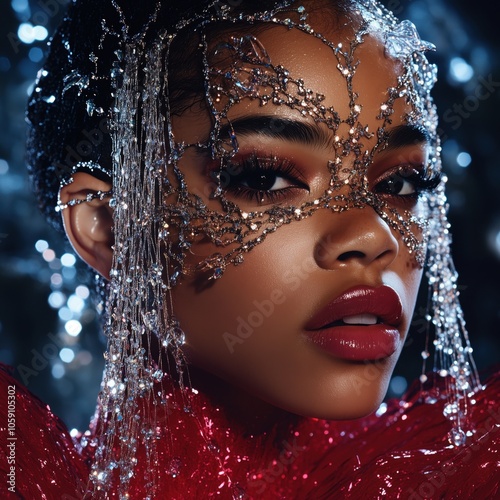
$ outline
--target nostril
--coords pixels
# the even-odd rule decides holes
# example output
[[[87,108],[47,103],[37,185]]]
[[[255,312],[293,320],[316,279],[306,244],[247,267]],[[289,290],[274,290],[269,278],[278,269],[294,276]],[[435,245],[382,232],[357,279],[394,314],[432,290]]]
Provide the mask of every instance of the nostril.
[[[362,252],[358,251],[349,251],[343,253],[338,256],[338,260],[344,262],[342,261],[346,261],[350,259],[362,259],[367,256]]]

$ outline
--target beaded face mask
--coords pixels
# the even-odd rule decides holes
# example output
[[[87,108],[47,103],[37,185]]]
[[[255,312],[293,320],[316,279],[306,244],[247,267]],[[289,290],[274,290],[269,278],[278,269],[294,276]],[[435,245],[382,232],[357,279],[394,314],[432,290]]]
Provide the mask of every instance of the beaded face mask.
[[[146,42],[147,25],[141,36],[128,37],[125,22],[121,35],[103,30],[103,36],[119,36],[123,38],[111,74],[115,89],[115,105],[109,116],[113,143],[113,195],[115,247],[107,309],[108,352],[101,399],[104,422],[92,476],[96,489],[105,491],[115,468],[119,469],[124,492],[133,473],[139,425],[134,419],[140,401],[151,397],[166,371],[162,356],[154,356],[156,341],[171,353],[182,390],[185,386],[183,352],[184,334],[172,308],[171,290],[185,277],[199,273],[208,281],[222,278],[228,265],[242,265],[246,254],[286,225],[314,215],[319,209],[340,212],[371,207],[399,237],[420,267],[427,260],[436,335],[437,366],[443,376],[449,375],[452,398],[447,413],[455,424],[450,440],[457,445],[465,441],[465,395],[477,385],[456,288],[456,278],[449,250],[450,243],[439,155],[436,112],[430,94],[437,72],[423,54],[432,45],[421,41],[412,23],[399,21],[373,1],[359,1],[350,21],[338,31],[341,41],[322,34],[310,25],[308,10],[297,1],[278,2],[273,10],[248,14],[234,14],[233,9],[215,2],[200,13]],[[330,180],[315,192],[305,189],[299,203],[273,202],[272,188],[292,176],[275,156],[255,152],[242,158],[239,139],[249,125],[272,137],[292,136],[297,127],[328,137],[331,156],[324,166]],[[263,29],[295,30],[320,42],[331,54],[332,72],[341,76],[348,109],[344,113],[327,104],[329,97],[306,85],[303,78],[273,59],[256,32]],[[168,63],[178,37],[187,30],[200,41],[193,54],[205,93],[201,98],[200,117],[209,122],[205,137],[185,140],[175,123],[183,114],[171,109],[174,96],[170,95]],[[376,113],[367,109],[356,87],[360,48],[371,35],[382,39],[385,53],[398,69]],[[367,172],[376,155],[390,148],[398,133],[408,135],[413,143],[427,142],[429,158],[423,165],[403,165],[373,188]],[[250,119],[232,119],[235,108],[248,103],[270,112]],[[415,190],[411,206],[392,204],[385,195],[402,193],[409,183]],[[189,165],[203,162],[205,180],[195,190],[190,184]],[[155,425],[140,429],[148,443],[148,453],[154,458]],[[197,245],[208,241],[215,250],[207,256],[195,257]],[[275,107],[290,110],[290,119],[272,117]],[[88,81],[74,76],[68,85],[86,86]],[[96,164],[77,164],[75,170],[98,168]],[[59,209],[92,199],[88,198],[58,205]],[[214,28],[222,26],[227,34],[213,36]],[[117,436],[120,460],[115,460]],[[99,112],[90,102],[88,112]],[[101,199],[109,194],[100,192],[94,196]],[[118,2],[113,4],[123,18]],[[189,409],[189,395],[184,402]]]
[[[419,264],[424,265],[427,209],[419,219],[413,211],[394,207],[369,186],[367,172],[375,154],[389,146],[397,130],[387,131],[393,120],[396,101],[405,101],[409,110],[403,117],[407,130],[412,130],[414,142],[425,141],[429,138],[427,129],[436,126],[428,122],[427,111],[417,89],[418,82],[429,90],[435,78],[432,66],[426,65],[427,74],[421,73],[420,51],[430,46],[420,41],[413,27],[406,24],[388,38],[386,53],[391,58],[411,61],[387,92],[387,99],[381,103],[376,118],[379,127],[373,129],[363,122],[363,104],[353,82],[359,62],[356,49],[373,28],[366,18],[352,41],[335,43],[315,33],[308,24],[306,10],[277,9],[272,24],[302,31],[318,39],[332,51],[332,70],[342,76],[349,105],[348,113],[343,116],[334,107],[325,105],[325,96],[305,86],[303,79],[298,78],[282,65],[274,64],[262,43],[253,35],[229,36],[227,40],[212,45],[202,29],[200,47],[206,96],[205,109],[214,121],[207,141],[192,144],[180,141],[171,127],[168,132],[168,164],[175,175],[173,182],[168,181],[164,191],[166,200],[159,236],[167,234],[163,228],[175,228],[179,244],[169,247],[168,260],[175,263],[170,284],[175,284],[180,275],[206,270],[208,279],[221,278],[228,263],[240,265],[246,253],[283,225],[309,217],[320,208],[340,212],[353,208],[372,207],[386,223],[398,233]],[[255,102],[262,108],[282,107],[292,110],[302,120],[298,122],[259,115],[254,126],[266,136],[285,137],[294,134],[290,130],[304,123],[314,123],[320,131],[316,134],[331,137],[331,159],[325,167],[330,173],[330,182],[320,194],[311,195],[299,205],[276,204],[270,201],[273,186],[280,171],[276,157],[259,157],[258,152],[239,160],[238,129],[248,127],[252,120],[231,121],[231,110],[246,101]],[[387,181],[397,193],[396,183],[413,182],[419,192],[437,185],[439,181],[439,166],[433,153],[429,162],[417,169],[411,165],[405,165]],[[190,150],[209,157],[212,165],[211,182],[207,180],[202,195],[196,194],[184,180],[183,157]],[[219,250],[193,267],[185,264],[185,254],[197,240],[208,238]],[[245,19],[249,27],[265,22],[255,16]],[[249,209],[241,206],[244,190],[247,198],[253,199]],[[158,46],[159,52],[151,56],[151,60],[161,59],[165,47]],[[293,14],[298,18],[295,23],[287,16]],[[214,201],[207,204],[207,195]]]

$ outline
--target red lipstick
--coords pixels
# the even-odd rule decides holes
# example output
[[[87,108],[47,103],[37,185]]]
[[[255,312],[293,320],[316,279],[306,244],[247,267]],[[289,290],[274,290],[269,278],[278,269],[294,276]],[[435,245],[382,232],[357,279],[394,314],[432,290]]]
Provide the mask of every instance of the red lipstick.
[[[349,289],[318,312],[307,324],[305,328],[307,337],[316,345],[328,353],[341,359],[359,361],[375,361],[389,357],[397,351],[401,342],[401,338],[398,326],[401,321],[403,312],[400,298],[395,290],[387,286],[382,286],[377,288],[361,286]]]

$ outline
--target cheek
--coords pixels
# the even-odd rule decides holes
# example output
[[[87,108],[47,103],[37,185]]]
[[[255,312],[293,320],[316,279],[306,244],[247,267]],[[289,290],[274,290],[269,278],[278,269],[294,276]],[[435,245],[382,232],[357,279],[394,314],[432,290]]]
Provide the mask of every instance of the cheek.
[[[311,283],[314,272],[318,270],[313,258],[313,238],[304,237],[302,223],[284,226],[246,254],[243,264],[237,266],[229,265],[221,279],[207,281],[205,277],[196,277],[182,282],[172,290],[175,314],[186,334],[188,354],[192,362],[212,371],[220,371],[224,369],[244,370],[244,366],[255,371],[255,360],[263,363],[275,356],[283,356],[283,344],[287,350],[292,339],[299,343],[300,330],[307,316],[308,301],[313,299],[310,294],[304,295],[303,288]]]
[[[251,351],[253,346],[265,330],[271,329],[277,320],[285,299],[280,278],[273,263],[277,258],[265,243],[245,256],[245,262],[238,267],[229,266],[221,279],[207,281],[205,276],[199,276],[184,282],[173,289],[174,311],[186,333],[188,353],[192,362],[206,368],[219,370],[234,363],[236,358],[241,360],[243,354]]]
[[[402,242],[400,245],[400,256],[394,264],[391,270],[386,276],[385,283],[399,291],[405,317],[404,331],[407,335],[411,323],[423,275],[423,268],[417,263],[413,254],[409,253]]]

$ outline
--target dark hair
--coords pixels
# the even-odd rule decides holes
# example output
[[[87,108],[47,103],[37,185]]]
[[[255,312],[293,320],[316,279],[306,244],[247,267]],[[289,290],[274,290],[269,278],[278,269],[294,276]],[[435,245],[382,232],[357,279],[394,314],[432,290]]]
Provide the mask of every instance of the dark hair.
[[[117,2],[123,13],[118,13],[111,0],[76,0],[70,6],[66,16],[51,41],[49,54],[28,104],[27,116],[28,120],[27,165],[40,208],[50,222],[58,229],[62,229],[61,221],[54,210],[61,181],[68,179],[75,164],[84,161],[96,162],[111,175],[111,139],[108,128],[108,113],[113,103],[110,74],[116,62],[125,24],[129,39],[140,33],[149,22],[157,4],[157,0],[126,0]],[[180,113],[187,103],[205,94],[200,71],[198,41],[191,30],[187,29],[176,41],[168,61],[170,105],[173,113]],[[189,18],[212,2],[205,0],[161,1],[157,17],[150,24],[146,35],[153,39],[158,31],[172,28],[182,19]],[[267,0],[248,1],[240,0],[228,0],[217,2],[214,8],[223,8],[225,2],[236,13],[250,13],[268,10],[276,6],[279,2]],[[310,0],[316,9],[328,9],[337,17],[349,10],[350,0]],[[227,29],[227,24],[221,23],[220,30]],[[93,174],[107,176],[94,170]],[[211,28],[212,33],[217,32],[217,28]]]

